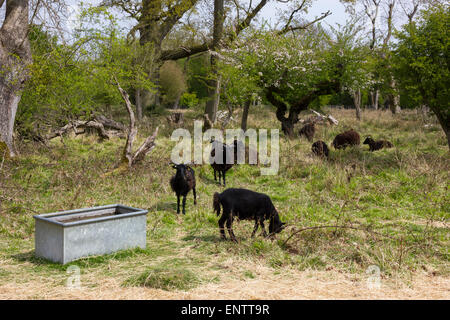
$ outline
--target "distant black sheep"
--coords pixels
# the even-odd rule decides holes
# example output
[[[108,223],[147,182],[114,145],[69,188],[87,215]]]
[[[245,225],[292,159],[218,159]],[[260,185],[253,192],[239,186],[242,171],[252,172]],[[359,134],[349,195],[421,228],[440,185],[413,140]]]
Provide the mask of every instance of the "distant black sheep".
[[[357,132],[352,129],[337,135],[333,141],[332,144],[335,149],[344,149],[348,146],[355,145],[359,145],[360,143],[360,136]]]
[[[393,147],[393,144],[390,142],[386,140],[379,140],[377,141],[373,140],[370,136],[368,137],[367,137],[363,143],[364,144],[368,144],[370,149],[368,150],[373,151],[379,150],[383,148],[389,148]]]
[[[180,212],[180,196],[183,196],[182,209],[182,213],[185,214],[185,209],[186,197],[190,190],[193,189],[194,201],[194,205],[196,205],[196,186],[195,173],[193,169],[187,165],[181,164],[172,164],[173,168],[177,170],[175,175],[171,178],[170,183],[172,190],[176,193],[177,197],[177,214],[181,213]]]
[[[320,157],[324,157],[328,158],[329,156],[329,149],[326,143],[320,140],[315,142],[312,145],[312,151],[315,155]]]
[[[309,141],[312,141],[314,137],[315,133],[315,125],[314,121],[303,126],[299,131],[299,134],[300,138],[303,134]]]
[[[212,145],[211,156],[210,164],[214,171],[214,180],[217,181],[216,171],[219,173],[219,185],[222,177],[223,181],[223,185],[226,186],[226,180],[225,176],[227,171],[237,162],[237,147],[239,143],[238,140],[234,140],[233,144],[230,146],[222,143],[218,141],[211,140]],[[218,148],[222,148],[223,161],[218,161],[222,163],[218,163],[215,161],[216,149]],[[232,156],[231,154],[233,151],[233,161],[228,161]]]
[[[213,207],[218,217],[220,215],[221,205],[223,209],[221,218],[219,220],[219,227],[221,238],[226,239],[224,228],[224,223],[226,222],[228,232],[232,241],[238,242],[237,241],[232,229],[233,218],[236,217],[240,220],[255,220],[255,224],[252,237],[255,235],[259,225],[261,225],[263,236],[267,236],[264,225],[264,220],[269,220],[269,234],[273,234],[281,232],[284,228],[285,224],[280,221],[279,215],[272,202],[269,196],[264,194],[244,189],[238,189],[230,188],[220,194],[216,192],[213,197]]]

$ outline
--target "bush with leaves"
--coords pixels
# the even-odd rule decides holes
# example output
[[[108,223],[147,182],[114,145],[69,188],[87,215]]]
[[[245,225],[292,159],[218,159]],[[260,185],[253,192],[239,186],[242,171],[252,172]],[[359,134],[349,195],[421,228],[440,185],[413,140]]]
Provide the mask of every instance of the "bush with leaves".
[[[120,33],[118,25],[113,16],[101,8],[88,8],[82,11],[80,18],[80,23],[72,43],[66,45],[56,37],[37,26],[32,27],[29,35],[31,43],[33,56],[33,63],[31,67],[31,77],[27,84],[22,96],[18,111],[16,128],[22,137],[39,140],[52,128],[59,127],[74,119],[87,120],[91,118],[93,112],[101,113],[105,111],[105,106],[115,106],[120,112],[124,111],[122,98],[112,80],[114,75],[125,89],[141,88],[150,91],[154,86],[143,66],[152,62],[152,48],[148,46],[141,46],[134,43],[127,43],[125,35]]]

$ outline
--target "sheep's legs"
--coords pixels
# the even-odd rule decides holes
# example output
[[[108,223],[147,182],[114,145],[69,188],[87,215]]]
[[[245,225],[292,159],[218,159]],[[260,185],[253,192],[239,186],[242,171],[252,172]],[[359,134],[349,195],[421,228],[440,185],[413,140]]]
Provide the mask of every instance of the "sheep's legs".
[[[180,212],[180,197],[181,196],[177,195],[177,214],[181,213]]]
[[[223,171],[222,174],[223,180],[223,184],[225,188],[226,184],[225,173],[227,172]]]
[[[183,198],[182,207],[183,205],[182,210],[182,212],[185,216],[185,209],[186,199],[186,195],[184,195]]]
[[[194,200],[194,205],[198,204],[197,203],[196,198],[196,190],[194,186],[193,190]]]
[[[233,219],[231,216],[228,218],[226,223],[228,232],[232,241],[237,242],[236,238],[232,229],[232,223]]]
[[[226,239],[225,233],[224,230],[224,224],[227,216],[224,211],[224,213],[219,220],[218,225],[219,223],[220,236],[222,239]]]
[[[263,219],[260,219],[259,222],[261,226],[262,230],[262,236],[264,237],[268,236],[267,235],[265,228]]]
[[[254,229],[251,236],[253,238],[255,235],[258,229],[259,225],[259,221],[257,220],[255,220],[255,224]]]

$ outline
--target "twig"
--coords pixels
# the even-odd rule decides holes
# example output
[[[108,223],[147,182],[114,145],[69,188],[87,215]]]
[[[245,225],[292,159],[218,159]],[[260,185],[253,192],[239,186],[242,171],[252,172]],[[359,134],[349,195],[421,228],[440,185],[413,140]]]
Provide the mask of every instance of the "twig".
[[[300,229],[299,229],[294,232],[285,240],[281,246],[283,246],[295,235],[301,232],[308,230],[320,229],[325,228],[331,228],[350,229],[364,231],[374,234],[378,235],[395,240],[397,240],[397,238],[392,237],[373,231],[371,231],[366,228],[360,228],[351,226],[337,225],[325,225],[323,226],[319,226],[307,227]]]

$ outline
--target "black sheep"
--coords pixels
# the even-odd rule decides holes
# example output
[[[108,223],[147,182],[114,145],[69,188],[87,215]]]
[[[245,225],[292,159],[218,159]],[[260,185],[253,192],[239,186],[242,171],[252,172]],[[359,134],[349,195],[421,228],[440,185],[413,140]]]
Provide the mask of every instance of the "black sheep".
[[[352,129],[337,135],[333,141],[332,144],[335,149],[344,149],[348,146],[355,145],[359,145],[360,143],[360,136],[357,132]]]
[[[281,232],[284,228],[285,224],[280,221],[279,215],[270,198],[270,197],[264,194],[244,189],[238,189],[230,188],[220,194],[216,192],[213,197],[213,207],[218,217],[220,215],[221,205],[223,209],[222,215],[218,222],[221,238],[226,239],[224,228],[225,221],[231,240],[237,242],[237,241],[232,229],[233,218],[236,217],[240,220],[255,220],[255,224],[252,237],[255,235],[259,225],[261,225],[263,236],[267,236],[264,225],[264,220],[269,220],[269,234],[273,234]]]
[[[309,141],[312,141],[314,137],[315,133],[315,125],[314,121],[303,126],[299,131],[299,134],[300,138],[303,134]]]
[[[329,156],[329,149],[326,143],[320,140],[315,142],[312,145],[312,151],[315,155],[320,157],[324,157],[328,158]]]
[[[190,190],[193,189],[194,201],[194,205],[196,205],[196,186],[195,173],[193,169],[187,165],[181,164],[172,164],[173,168],[177,170],[175,175],[171,178],[170,183],[172,190],[176,193],[177,197],[177,214],[181,213],[180,212],[180,197],[183,196],[183,204],[182,213],[185,214],[185,209],[186,197]]]
[[[370,136],[368,137],[367,137],[363,143],[364,144],[368,144],[370,149],[368,150],[373,151],[379,150],[383,148],[389,148],[393,147],[393,144],[390,142],[386,140],[379,140],[377,141],[373,140]]]
[[[214,171],[214,180],[217,181],[216,171],[219,173],[219,185],[222,177],[223,181],[223,185],[226,186],[226,180],[225,176],[227,171],[237,162],[237,153],[238,140],[234,140],[233,145],[230,146],[217,141],[211,140],[212,145],[210,164]],[[217,148],[222,148],[223,161],[218,160],[221,163],[216,163],[215,158]],[[233,152],[233,161],[228,161],[232,157],[231,153]]]

